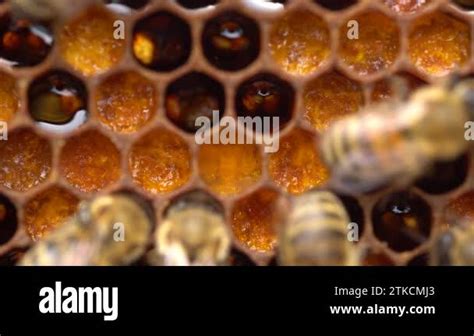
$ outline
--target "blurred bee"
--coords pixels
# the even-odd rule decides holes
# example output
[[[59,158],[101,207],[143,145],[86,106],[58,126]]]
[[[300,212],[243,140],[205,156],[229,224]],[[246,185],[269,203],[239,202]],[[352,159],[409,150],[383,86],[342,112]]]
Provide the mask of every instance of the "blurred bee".
[[[322,157],[332,171],[332,187],[345,192],[366,192],[385,186],[394,180],[401,184],[407,184],[417,177],[434,161],[447,161],[455,158],[466,150],[468,144],[464,137],[465,124],[474,113],[474,80],[469,79],[448,85],[434,85],[422,88],[416,91],[409,101],[396,100],[369,107],[359,115],[350,116],[334,123],[323,135],[321,143]]]
[[[146,212],[144,207],[128,195],[118,194],[99,197],[91,201],[82,202],[76,215],[66,223],[37,243],[25,256],[22,260],[21,265],[80,266],[95,266],[126,265],[131,263],[144,253],[145,248],[152,230],[153,225],[150,214]]]
[[[453,226],[448,230],[441,234],[437,240],[430,254],[430,261],[433,266],[474,266],[474,225],[461,226]]]
[[[357,265],[358,257],[354,246],[347,238],[347,227],[350,222],[349,217],[342,203],[333,193],[326,191],[311,191],[295,198],[288,218],[280,233],[279,264],[284,265],[298,266],[309,265],[316,266]]]
[[[95,0],[83,0],[79,1],[61,0],[10,0],[11,10],[14,16],[18,18],[25,18],[37,21],[48,21],[68,18],[77,13],[86,6],[99,2]]]
[[[204,192],[198,191],[192,191],[175,200],[166,211],[164,221],[159,227],[156,234],[156,246],[162,265],[171,266],[205,265],[212,266],[224,264],[230,252],[231,240],[229,231],[226,225],[221,205]]]

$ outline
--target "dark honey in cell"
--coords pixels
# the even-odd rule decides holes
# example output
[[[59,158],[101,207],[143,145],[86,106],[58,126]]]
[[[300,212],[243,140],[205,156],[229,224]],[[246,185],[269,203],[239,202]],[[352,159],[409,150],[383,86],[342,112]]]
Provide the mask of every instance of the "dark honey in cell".
[[[193,72],[178,79],[169,86],[166,93],[166,115],[175,125],[184,130],[191,133],[197,131],[200,126],[195,124],[198,117],[207,117],[212,123],[214,119],[213,112],[217,113],[219,117],[224,113],[224,106],[225,102],[224,91],[221,85],[213,79],[201,73]]]
[[[0,19],[0,59],[12,66],[19,67],[28,67],[37,65],[43,61],[48,55],[53,45],[53,36],[47,27],[37,23],[34,24],[26,19],[21,19],[13,20],[9,14],[4,14]]]
[[[133,38],[133,52],[135,57],[139,63],[148,68],[158,71],[170,71],[175,69],[184,64],[187,60],[191,52],[191,47],[192,41],[190,28],[184,20],[168,12],[158,12],[139,21],[134,29]]]
[[[120,5],[133,9],[139,9],[143,7],[148,4],[149,1],[147,0],[106,0],[105,3],[108,4],[116,5]]]
[[[68,73],[61,71],[53,71],[37,79],[31,84],[28,92],[29,106],[29,112],[31,116],[38,124],[41,127],[52,132],[61,132],[70,131],[82,125],[87,119],[87,95],[85,87],[81,81]]]
[[[206,7],[208,6],[217,4],[219,2],[216,0],[178,0],[177,2],[182,6],[186,8],[192,9],[196,9]]]
[[[8,242],[14,235],[16,231],[18,223],[17,219],[17,215],[15,206],[9,199],[2,195],[0,195],[0,245]]]
[[[353,5],[357,3],[357,0],[316,0],[315,2],[325,8],[332,10],[339,10],[344,9]]]
[[[205,55],[209,62],[218,68],[230,71],[235,71],[244,68],[250,64],[258,57],[260,46],[260,34],[258,26],[254,20],[235,12],[227,12],[212,19],[206,23],[202,37],[202,42]]]
[[[429,237],[431,232],[432,218],[430,206],[419,196],[411,192],[398,192],[386,196],[379,200],[375,206],[372,213],[372,220],[374,232],[378,239],[388,244],[390,248],[398,252],[408,251],[413,249],[424,243]]]
[[[294,104],[294,90],[291,85],[275,76],[270,74],[260,74],[248,80],[241,85],[237,91],[236,110],[238,115],[244,117],[278,117],[280,130],[291,120]]]

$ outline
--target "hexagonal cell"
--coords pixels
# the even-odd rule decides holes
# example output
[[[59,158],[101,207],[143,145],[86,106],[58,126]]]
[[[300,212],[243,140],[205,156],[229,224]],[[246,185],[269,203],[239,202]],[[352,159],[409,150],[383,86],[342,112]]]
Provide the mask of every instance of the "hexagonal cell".
[[[147,191],[154,194],[169,192],[177,189],[187,183],[191,175],[191,155],[187,143],[177,134],[162,127],[157,127],[146,134],[134,143],[129,154],[128,162],[130,173],[135,183],[142,188]]]
[[[375,83],[372,89],[371,96],[371,102],[379,102],[393,98],[403,98],[401,97],[396,97],[396,94],[398,94],[396,86],[397,84],[393,82],[393,76],[382,79],[376,82]],[[396,74],[407,86],[407,88],[400,88],[404,90],[406,89],[409,93],[413,92],[422,86],[427,84],[423,80],[415,76],[405,72]]]
[[[279,193],[273,189],[267,188],[263,188],[235,202],[233,205],[231,219],[232,217],[231,226],[234,234],[238,241],[250,249],[261,252],[265,252],[272,251],[275,247],[277,243],[277,226],[281,220],[282,215],[279,211]]]
[[[5,196],[0,194],[0,245],[8,242],[12,239],[16,232],[18,225],[17,210],[14,204]]]
[[[114,24],[117,18],[107,10],[99,7],[92,7],[72,21],[62,27],[58,39],[59,51],[66,62],[73,68],[86,76],[96,75],[104,72],[108,70],[119,63],[125,51],[126,45],[125,39],[116,38]]]
[[[98,85],[96,96],[96,105],[99,120],[109,128],[118,133],[132,133],[137,131],[146,125],[155,116],[158,104],[157,99],[157,89],[152,81],[133,71],[127,71],[111,75]]]
[[[467,223],[469,226],[474,220],[474,191],[469,191],[456,198],[451,200],[445,208],[443,212],[443,216],[444,224],[449,226],[454,225],[463,225]]]
[[[358,2],[357,0],[314,0],[314,2],[323,7],[332,10],[340,10],[345,9],[351,6],[352,6]]]
[[[471,53],[470,48],[470,28],[469,24],[445,13],[440,12],[436,12],[421,17],[413,21],[410,26],[409,33],[409,57],[412,63],[421,71],[430,75],[442,76],[447,74],[453,70],[464,65],[469,59]]]
[[[56,228],[65,223],[66,220],[72,216],[75,212],[79,203],[79,199],[62,187],[54,186],[39,193],[27,201],[24,207],[24,223],[27,232],[33,241],[37,241]]]
[[[28,67],[37,65],[44,61],[49,54],[54,42],[54,38],[49,28],[38,23],[33,23],[25,19],[14,19],[7,13],[0,16],[0,58],[9,65],[16,67]]]
[[[433,2],[432,0],[382,0],[380,1],[393,11],[400,14],[408,14],[415,13],[421,11],[425,7]]]
[[[333,122],[343,117],[356,112],[364,105],[364,98],[362,88],[359,84],[336,72],[330,72],[316,78],[305,87],[303,97],[305,112],[304,116],[312,125],[317,131],[324,131]]]
[[[186,8],[192,9],[196,9],[214,5],[218,3],[218,0],[177,0],[178,3],[182,6]]]
[[[257,23],[252,19],[237,12],[231,11],[222,13],[206,22],[202,36],[202,42],[204,54],[208,61],[217,68],[229,71],[236,71],[244,68],[251,64],[258,56],[260,51],[260,31]]]
[[[396,60],[399,54],[400,44],[400,32],[396,21],[380,12],[374,11],[370,11],[350,17],[347,22],[343,22],[340,28],[339,47],[338,53],[341,60],[350,70],[359,75],[368,75],[383,71],[391,66]]]
[[[147,16],[139,21],[134,28],[133,35],[133,52],[136,59],[140,64],[150,69],[157,71],[172,71],[185,63],[191,54],[192,42],[190,27],[183,19],[169,12],[164,11],[160,11]]]
[[[254,76],[242,83],[237,90],[235,105],[238,116],[243,117],[249,117],[253,118],[258,117],[262,119],[267,118],[278,117],[279,130],[283,129],[292,118],[295,99],[295,91],[291,84],[269,73],[262,73]],[[274,131],[272,128],[270,131]]]
[[[39,136],[33,131],[29,129],[21,129],[13,131],[9,134],[8,141],[0,141],[0,184],[9,189],[22,192],[26,191],[42,183],[48,179],[52,168],[52,149],[49,141]]]
[[[382,241],[387,243],[390,248],[398,252],[402,252],[411,250],[417,247],[426,241],[430,237],[433,219],[431,209],[428,203],[422,198],[414,193],[406,191],[401,191],[384,196],[377,202],[372,212],[372,220],[374,232],[377,238]]]
[[[294,194],[298,194],[315,187],[323,185],[327,181],[329,176],[329,172],[320,159],[319,153],[314,136],[310,133],[299,129],[295,129],[280,140],[280,147],[278,152],[271,154],[268,167],[270,176],[276,184],[283,188],[288,192]]]
[[[34,80],[30,86],[28,92],[28,107],[30,115],[40,128],[52,133],[64,133],[69,132],[79,127],[87,121],[88,115],[87,107],[88,101],[88,97],[86,89],[83,83],[77,78],[64,71],[51,71]]]
[[[469,162],[469,156],[465,154],[451,161],[441,161],[435,162],[433,166],[420,178],[416,181],[416,186],[427,193],[434,194],[442,194],[457,189],[466,179],[468,174]]]
[[[205,117],[210,120],[212,125],[214,123],[213,112],[217,111],[219,118],[225,113],[225,95],[223,87],[219,82],[208,76],[202,73],[196,72],[192,72],[181,77],[175,81],[167,88],[165,105],[167,117],[178,127],[189,133],[195,133],[200,127],[195,121],[200,117]]]
[[[249,144],[211,144],[207,145],[201,145],[198,156],[198,162],[200,175],[203,180],[214,192],[225,195],[239,194],[253,185],[260,179],[262,171],[262,159],[260,151],[257,145]]]
[[[0,72],[0,121],[7,122],[11,121],[14,117],[19,109],[20,101],[16,80],[11,76],[5,73]]]
[[[96,192],[113,184],[119,180],[121,173],[120,152],[112,141],[106,136],[95,130],[87,130],[68,139],[60,152],[59,167],[60,172],[68,182],[72,186],[81,191],[87,193]]]
[[[270,34],[269,44],[270,52],[276,63],[289,73],[296,75],[306,75],[318,69],[329,57],[331,51],[330,47],[331,43],[329,29],[325,20],[317,15],[308,10],[296,10],[287,13],[281,18],[273,22]]]

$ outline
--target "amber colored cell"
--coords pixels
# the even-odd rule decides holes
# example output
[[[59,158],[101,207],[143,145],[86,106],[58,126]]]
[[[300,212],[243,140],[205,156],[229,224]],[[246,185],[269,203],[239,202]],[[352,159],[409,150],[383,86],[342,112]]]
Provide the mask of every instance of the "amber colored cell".
[[[278,212],[278,192],[268,188],[264,188],[255,192],[248,196],[236,202],[233,207],[232,214],[232,221],[231,223],[233,232],[237,239],[244,245],[253,250],[264,252],[273,250],[276,245],[277,241],[276,233],[277,229],[277,225],[280,219]]]
[[[61,152],[59,165],[61,173],[72,186],[83,192],[96,192],[116,182],[120,177],[120,154],[116,146],[104,135],[97,131],[91,130],[72,137],[68,139]]]
[[[351,70],[359,75],[364,75],[373,74],[384,70],[390,67],[395,61],[398,55],[400,46],[399,35],[399,28],[396,22],[391,18],[379,12],[371,11],[350,18],[347,23],[341,24],[339,40],[340,44],[338,53],[342,62]],[[354,26],[352,22],[357,22],[358,26]],[[358,37],[356,36],[357,32],[358,27]]]
[[[4,73],[0,73],[0,121],[7,122],[12,120],[16,113],[19,107],[19,98],[17,90],[16,82],[14,78]]]
[[[148,123],[153,117],[156,111],[157,105],[156,90],[154,84],[146,78],[134,72],[125,72],[110,76],[103,82],[99,85],[96,101],[98,114],[100,121],[116,132],[123,133],[132,133],[140,129]]]
[[[288,135],[280,139],[280,146],[278,151],[270,156],[268,169],[271,177],[275,183],[283,188],[290,193],[297,194],[304,192],[314,187],[324,184],[328,179],[329,172],[320,159],[319,152],[314,138],[310,133],[300,130],[295,130]]]
[[[28,201],[24,207],[24,223],[26,227],[26,231],[35,242],[45,236],[46,234],[62,224],[75,213],[79,202],[78,198],[66,190],[60,187],[54,186],[38,194]]]
[[[290,12],[273,24],[270,35],[269,48],[274,59],[283,69],[292,74],[299,75],[306,75],[316,70],[322,63],[328,59],[330,52],[330,33],[326,22],[320,17],[307,10],[299,10]]]
[[[59,49],[62,56],[73,68],[86,76],[90,76],[104,72],[111,68],[120,61],[125,50],[126,44],[124,39],[116,38],[116,28],[114,28],[114,23],[116,19],[112,14],[103,9],[93,7],[62,28],[59,37]]]
[[[412,63],[420,70],[428,74],[440,76],[445,75],[451,71],[465,64],[468,60],[470,56],[470,28],[468,24],[449,15],[439,12],[423,16],[413,22],[410,28],[409,39],[409,56]]]
[[[361,86],[357,83],[336,72],[331,72],[318,77],[307,85],[304,91],[303,97],[304,101],[305,117],[313,126],[316,130],[321,131],[325,130],[333,122],[347,115],[357,112],[364,102],[363,92]]]
[[[172,191],[182,186],[189,180],[191,173],[191,155],[187,144],[180,136],[162,127],[157,127],[138,140],[133,146],[128,158],[130,173],[135,183],[145,190],[154,194],[168,192]]]
[[[0,184],[9,189],[24,192],[42,183],[49,177],[52,166],[52,150],[49,142],[32,131],[27,129],[13,131],[8,137],[8,141],[0,141]]]
[[[397,74],[402,81],[397,82],[390,81],[394,78],[393,76],[377,81],[374,85],[372,90],[371,97],[372,102],[378,102],[390,99],[391,98],[398,98],[400,99],[404,97],[396,97],[397,94],[404,94],[404,90],[405,91],[410,94],[420,87],[426,84],[425,82],[417,77],[407,73]],[[407,87],[397,88],[397,85],[402,85]],[[400,92],[396,91],[400,90]]]
[[[470,191],[460,196],[455,199],[451,200],[444,210],[443,221],[448,225],[463,225],[466,223],[474,223],[474,191]]]
[[[211,145],[202,145],[199,152],[198,161],[200,176],[211,189],[216,192],[224,195],[237,194],[252,186],[260,179],[262,171],[262,160],[258,146],[247,144],[213,144]]]
[[[433,2],[431,1],[433,0],[382,0],[382,2],[392,10],[397,13],[403,14],[414,13],[419,11],[425,6]]]

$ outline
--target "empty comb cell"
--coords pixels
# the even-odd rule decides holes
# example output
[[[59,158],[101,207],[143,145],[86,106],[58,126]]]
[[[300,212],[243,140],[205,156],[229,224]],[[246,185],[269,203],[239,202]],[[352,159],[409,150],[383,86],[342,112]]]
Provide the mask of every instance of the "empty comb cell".
[[[204,117],[214,123],[214,112],[220,117],[225,111],[225,94],[222,85],[217,81],[203,73],[193,72],[177,79],[167,88],[165,105],[167,117],[177,126],[183,130],[190,133],[196,132],[202,125],[198,122],[199,117]]]
[[[14,67],[30,67],[35,66],[44,61],[49,54],[54,42],[54,38],[48,27],[37,23],[33,23],[26,19],[19,19],[15,20],[7,13],[0,16],[0,61]]]
[[[148,16],[140,20],[134,28],[133,35],[133,53],[137,61],[143,66],[156,71],[171,71],[183,65],[188,59],[190,55],[192,44],[190,27],[183,19],[169,12],[161,11]]]
[[[372,220],[374,232],[377,238],[383,242],[386,242],[391,249],[398,252],[402,252],[411,250],[426,242],[431,233],[433,219],[430,206],[423,198],[411,192],[398,192],[385,196],[377,202],[372,212]]]
[[[203,8],[217,4],[219,2],[216,0],[177,0],[178,3],[182,6],[186,8],[192,9],[196,9]]]
[[[224,70],[233,71],[239,70],[249,65],[258,57],[260,50],[260,33],[259,28],[256,22],[250,18],[236,12],[226,12],[206,22],[202,37],[202,42],[204,53],[208,61],[216,67]]]
[[[315,3],[325,8],[332,10],[340,10],[345,9],[357,3],[359,1],[355,0],[315,0]]]
[[[82,82],[74,76],[62,71],[52,71],[38,78],[30,85],[28,93],[28,104],[30,116],[36,121],[39,127],[51,133],[60,133],[69,132],[79,127],[86,122],[88,117],[87,104],[87,94],[86,89]]]
[[[263,73],[256,75],[242,83],[239,87],[237,91],[235,106],[238,116],[256,118],[254,117],[267,118],[278,117],[278,126],[281,131],[292,118],[295,98],[295,92],[291,84],[269,73]],[[273,119],[270,124],[273,129]]]

